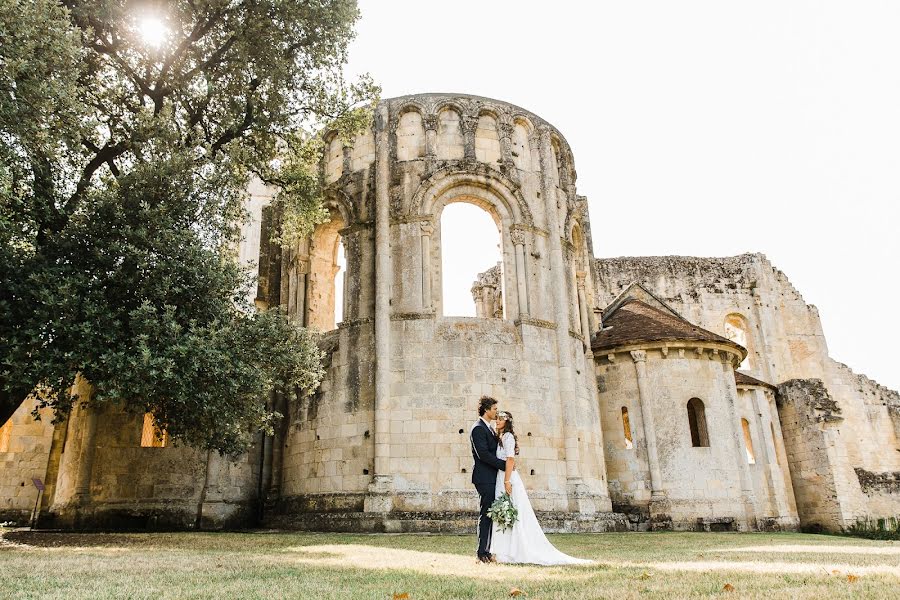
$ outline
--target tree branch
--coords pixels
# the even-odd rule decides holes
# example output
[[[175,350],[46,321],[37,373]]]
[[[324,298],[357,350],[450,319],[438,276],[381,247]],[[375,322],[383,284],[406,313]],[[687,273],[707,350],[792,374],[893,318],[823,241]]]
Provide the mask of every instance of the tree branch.
[[[91,179],[96,171],[104,164],[108,164],[126,151],[130,146],[130,141],[124,141],[113,145],[107,144],[98,151],[90,162],[85,166],[75,191],[66,202],[64,207],[64,211],[67,216],[72,214],[81,198],[87,190]]]
[[[244,118],[238,126],[230,128],[224,132],[220,138],[213,143],[210,154],[214,155],[230,142],[239,137],[250,128],[255,118],[255,104],[253,95],[260,84],[259,79],[253,79],[248,86],[249,90],[244,113]]]

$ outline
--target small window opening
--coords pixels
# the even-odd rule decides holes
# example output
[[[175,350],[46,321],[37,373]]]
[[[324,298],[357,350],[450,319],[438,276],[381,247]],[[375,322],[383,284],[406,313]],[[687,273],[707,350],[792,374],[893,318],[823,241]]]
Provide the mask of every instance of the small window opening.
[[[345,251],[342,237],[339,232],[345,225],[340,215],[334,210],[330,213],[331,218],[328,222],[318,226],[310,238],[308,286],[307,293],[307,325],[323,332],[333,330],[344,317],[344,296],[346,265]]]
[[[749,423],[747,419],[743,418],[741,420],[747,458],[749,464],[755,464],[755,455],[754,453]]]
[[[627,406],[621,408],[624,435],[625,441],[625,449],[633,449],[633,442],[631,429]]]
[[[709,447],[709,443],[705,413],[705,408],[703,402],[698,398],[691,398],[687,404],[687,409],[692,445],[694,447]]]
[[[6,422],[0,429],[0,452],[9,452],[10,439],[12,427],[12,420],[10,417]]]
[[[739,314],[731,314],[726,317],[724,327],[725,333],[725,337],[747,349],[747,356],[738,367],[740,369],[752,369],[751,356],[752,352],[749,343],[749,328],[745,318]]]
[[[143,420],[141,439],[141,447],[157,447],[161,448],[167,446],[168,439],[168,435],[167,431],[159,429],[151,413],[145,413]]]

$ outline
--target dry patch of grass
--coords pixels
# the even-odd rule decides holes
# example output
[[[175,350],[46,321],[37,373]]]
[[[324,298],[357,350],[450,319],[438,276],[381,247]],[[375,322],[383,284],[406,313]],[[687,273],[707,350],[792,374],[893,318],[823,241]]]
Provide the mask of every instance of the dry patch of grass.
[[[275,532],[142,534],[67,534],[32,532],[6,532],[7,544],[0,546],[0,594],[16,598],[150,598],[157,600],[172,598],[244,598],[389,599],[407,593],[410,600],[457,598],[507,598],[514,587],[528,594],[527,599],[650,598],[765,598],[891,598],[900,585],[900,543],[800,534],[691,534],[687,533],[552,535],[551,540],[565,553],[598,561],[596,565],[569,567],[482,565],[474,562],[474,536],[304,534]]]

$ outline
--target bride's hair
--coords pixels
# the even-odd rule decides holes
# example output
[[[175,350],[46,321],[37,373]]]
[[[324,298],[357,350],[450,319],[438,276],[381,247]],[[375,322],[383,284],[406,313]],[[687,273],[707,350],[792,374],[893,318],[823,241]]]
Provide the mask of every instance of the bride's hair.
[[[514,422],[512,414],[507,411],[499,411],[497,417],[499,420],[503,420],[505,424],[502,434],[510,433],[513,435],[515,443],[515,454],[519,455],[519,448],[517,436],[514,430]],[[500,436],[499,431],[498,433],[498,439]]]

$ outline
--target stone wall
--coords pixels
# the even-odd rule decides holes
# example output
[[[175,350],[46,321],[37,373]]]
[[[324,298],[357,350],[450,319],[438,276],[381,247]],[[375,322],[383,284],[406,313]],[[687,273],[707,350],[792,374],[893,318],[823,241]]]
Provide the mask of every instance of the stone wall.
[[[726,335],[725,321],[729,315],[739,315],[748,323],[747,344],[750,355],[750,365],[741,369],[760,380],[774,383],[794,378],[825,378],[828,360],[827,347],[817,309],[806,303],[784,274],[776,268],[761,254],[744,254],[735,257],[711,258],[670,256],[666,257],[625,257],[600,259],[594,262],[596,290],[600,306],[605,306],[631,283],[638,282],[671,306],[686,319],[720,335]]]
[[[826,395],[836,408],[829,419],[817,423],[804,402],[794,406],[792,401],[779,402],[779,413],[799,514],[804,526],[840,529],[860,518],[896,515],[900,510],[895,493],[882,492],[863,494],[854,468],[877,474],[883,479],[900,470],[899,395],[830,358],[817,309],[806,303],[784,274],[759,253],[724,258],[664,257],[628,257],[601,259],[594,262],[596,292],[600,305],[610,302],[631,283],[639,282],[687,319],[711,331],[728,336],[727,323],[745,323],[749,363],[741,369],[759,379],[775,384],[792,380],[818,380],[818,384],[801,393],[793,386],[785,399]]]
[[[819,529],[838,530],[852,518],[848,506],[850,481],[843,475],[849,465],[840,436],[839,426],[844,419],[837,404],[828,392],[821,380],[790,380],[780,385],[778,391],[778,406],[799,516],[804,529],[815,530]]]
[[[587,200],[575,194],[573,160],[563,136],[541,118],[511,104],[470,96],[428,94],[383,100],[371,129],[345,148],[330,140],[322,165],[332,222],[341,218],[340,236],[349,239],[344,323],[324,339],[329,361],[325,382],[312,398],[292,401],[284,446],[281,494],[270,522],[304,527],[310,522],[361,523],[350,514],[374,513],[382,524],[402,520],[397,515],[426,510],[431,515],[466,514],[475,509],[468,435],[481,394],[491,394],[516,416],[522,451],[521,469],[537,509],[566,514],[593,514],[609,510],[599,416],[586,345],[594,304]],[[441,213],[453,201],[474,204],[490,214],[500,231],[502,263],[493,286],[503,290],[502,312],[483,307],[478,318],[445,318],[442,303]],[[300,323],[312,323],[310,246],[303,242],[283,256],[281,300]],[[587,293],[578,291],[577,281],[587,281]]]
[[[607,459],[610,495],[616,509],[634,515],[647,515],[652,526],[666,526],[690,530],[721,527],[745,530],[765,526],[796,527],[796,512],[792,510],[784,489],[784,479],[777,464],[770,464],[760,427],[755,426],[757,463],[749,466],[744,446],[740,418],[745,417],[756,425],[771,419],[768,405],[757,407],[745,391],[738,397],[731,365],[710,349],[671,346],[666,348],[621,352],[598,357],[597,374]],[[686,405],[693,397],[703,401],[708,441],[708,447],[695,447],[692,442]],[[652,481],[653,452],[648,443],[650,434],[654,435],[660,475],[659,489],[654,488]],[[628,409],[633,445],[626,444],[621,407]],[[645,363],[646,384],[644,391],[649,397],[642,400],[638,377],[638,362]],[[780,480],[773,483],[768,475],[773,472]]]
[[[760,386],[742,386],[738,385],[738,418],[748,420],[751,437],[753,462],[748,465],[753,487],[753,503],[759,529],[782,529],[795,530],[800,524],[784,444],[774,393]]]
[[[300,510],[330,511],[339,510],[362,510],[363,497],[370,482],[373,468],[374,392],[374,332],[371,322],[342,327],[327,334],[322,344],[326,352],[326,376],[316,394],[292,403],[284,446],[285,457],[281,488],[282,498],[277,512],[282,513]]]
[[[92,467],[89,474],[88,496],[82,499],[78,494],[78,484],[84,459],[87,410],[77,408],[69,418],[66,442],[60,449],[60,468],[55,495],[47,513],[42,516],[42,525],[67,527],[149,529],[191,528],[199,525],[206,528],[252,524],[256,515],[259,480],[259,448],[233,460],[216,454],[185,447],[140,447],[144,415],[133,415],[109,406],[97,414],[98,427],[94,436]]]
[[[31,414],[35,406],[34,398],[28,398],[16,411],[0,430],[0,521],[11,521],[21,524],[26,524],[30,517],[39,493],[31,479],[36,478],[44,482],[46,478],[48,461],[54,428],[51,423],[52,415],[46,411],[41,412],[41,420],[36,421]]]

